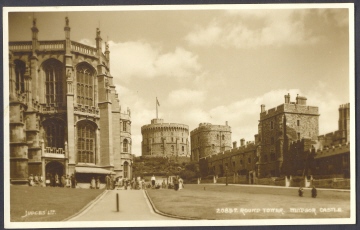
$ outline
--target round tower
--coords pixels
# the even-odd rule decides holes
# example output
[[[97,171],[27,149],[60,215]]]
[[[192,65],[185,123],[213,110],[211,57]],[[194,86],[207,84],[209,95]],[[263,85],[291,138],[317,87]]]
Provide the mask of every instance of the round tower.
[[[201,158],[231,149],[232,145],[231,138],[231,128],[226,121],[225,125],[213,125],[210,123],[199,123],[199,127],[191,131],[190,135],[191,139],[191,158],[193,161],[197,161]]]
[[[164,123],[163,119],[157,119],[152,119],[151,124],[145,125],[141,127],[142,138],[142,156],[179,156],[190,157],[189,148],[189,129],[187,125],[175,123]]]

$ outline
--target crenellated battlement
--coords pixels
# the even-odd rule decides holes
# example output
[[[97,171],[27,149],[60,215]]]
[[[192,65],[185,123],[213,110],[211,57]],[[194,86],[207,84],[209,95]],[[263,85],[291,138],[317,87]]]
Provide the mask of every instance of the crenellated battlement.
[[[199,159],[207,159],[213,161],[214,161],[226,158],[243,154],[253,151],[256,151],[257,147],[254,142],[249,142],[246,145],[235,148],[229,149],[231,150],[224,151],[211,155],[210,155]]]
[[[195,134],[199,132],[205,132],[216,131],[227,132],[231,132],[231,127],[227,125],[213,125],[210,123],[200,123],[199,126],[190,132],[191,134]]]
[[[289,95],[285,95],[285,103],[273,108],[269,109],[270,110],[265,110],[265,105],[261,105],[260,121],[274,116],[282,113],[286,113],[303,114],[319,116],[318,112],[318,107],[314,106],[307,106],[306,104],[307,98],[302,96],[297,95],[296,100],[296,102],[291,102],[290,99],[290,95],[288,94]]]
[[[283,113],[288,113],[303,114],[314,115],[319,116],[318,109],[318,107],[312,106],[307,106],[296,104],[283,104],[278,106],[260,113],[260,119],[263,120],[274,116]]]
[[[339,106],[339,109],[350,109],[350,103],[345,103],[347,104],[343,104]]]
[[[322,149],[318,149],[316,152],[315,160],[317,158],[319,158],[328,157],[334,155],[345,153],[349,152],[350,150],[350,143],[344,143],[346,144],[341,144],[329,147],[324,148]]]
[[[188,131],[189,129],[188,125],[181,124],[177,123],[158,123],[156,124],[151,124],[145,125],[141,127],[141,131],[142,133],[148,131],[158,131],[165,130],[163,131],[172,130],[184,130]]]

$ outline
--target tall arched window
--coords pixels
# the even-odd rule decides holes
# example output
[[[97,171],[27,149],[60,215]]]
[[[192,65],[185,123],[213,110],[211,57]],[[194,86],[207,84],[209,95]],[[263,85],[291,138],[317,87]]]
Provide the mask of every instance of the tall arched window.
[[[129,163],[126,161],[125,161],[123,166],[124,178],[128,178],[129,176]]]
[[[63,70],[62,63],[54,59],[51,59],[44,62],[43,68],[45,75],[45,90],[46,102],[47,104],[56,103],[62,103],[63,95],[62,78],[63,74]]]
[[[94,72],[92,68],[88,65],[86,64],[82,64],[77,67],[76,72],[77,70],[77,103],[83,105],[94,106]]]
[[[64,136],[65,132],[65,128],[64,124],[61,120],[55,119],[47,119],[43,124],[43,125],[45,132],[46,137],[45,140],[45,146],[47,147],[60,148],[64,148],[65,137]]]
[[[123,142],[123,152],[128,152],[128,144],[129,146],[128,142],[129,143],[127,139],[126,138]]]
[[[174,147],[175,146],[171,145],[171,153],[174,154]]]
[[[79,162],[86,163],[94,163],[95,161],[95,128],[91,124],[83,122],[83,123],[78,124],[77,129],[77,145],[78,157],[77,161]]]
[[[16,92],[20,93],[24,93],[25,91],[25,82],[24,78],[25,68],[26,68],[25,63],[19,60],[15,60],[14,62],[15,66],[15,88]]]

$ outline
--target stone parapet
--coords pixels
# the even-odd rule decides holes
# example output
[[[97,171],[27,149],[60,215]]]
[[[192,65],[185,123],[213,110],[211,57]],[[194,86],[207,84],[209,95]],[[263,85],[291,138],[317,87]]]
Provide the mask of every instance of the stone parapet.
[[[273,108],[260,113],[260,120],[264,120],[272,117],[279,114],[286,113],[304,114],[311,115],[319,116],[318,109],[318,107],[312,106],[306,106],[293,103],[289,103],[291,104],[283,104]]]

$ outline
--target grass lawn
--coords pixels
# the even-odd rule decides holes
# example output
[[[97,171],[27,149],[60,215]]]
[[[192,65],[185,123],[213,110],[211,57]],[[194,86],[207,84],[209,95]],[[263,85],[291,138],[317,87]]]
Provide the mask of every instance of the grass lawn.
[[[61,221],[79,211],[87,204],[101,194],[105,190],[85,189],[59,188],[55,187],[40,187],[18,186],[10,186],[10,221],[15,222],[24,222],[47,221]]]
[[[288,219],[297,218],[295,219],[307,218],[350,218],[350,193],[337,191],[325,190],[318,190],[318,198],[311,198],[310,190],[305,189],[303,197],[299,197],[297,193],[297,189],[289,188],[253,187],[247,186],[203,185],[197,185],[187,184],[183,190],[177,191],[170,189],[148,189],[148,193],[157,209],[165,213],[186,217],[205,219]]]

